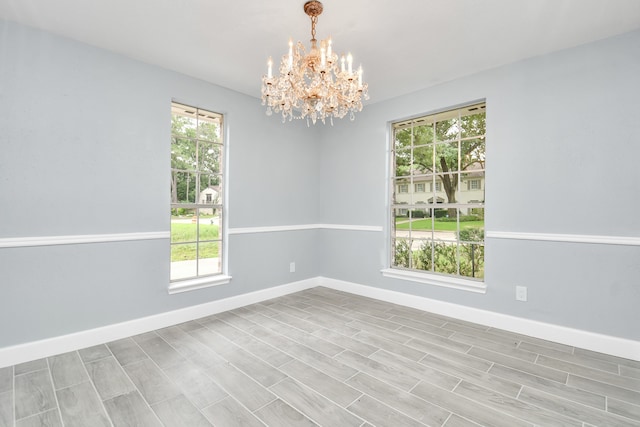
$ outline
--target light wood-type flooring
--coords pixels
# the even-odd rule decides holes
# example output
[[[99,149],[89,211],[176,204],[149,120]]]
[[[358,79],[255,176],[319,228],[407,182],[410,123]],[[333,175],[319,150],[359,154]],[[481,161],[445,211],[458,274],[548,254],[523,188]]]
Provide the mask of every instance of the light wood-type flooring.
[[[537,339],[334,290],[319,287],[118,341],[0,369],[0,427],[55,426],[277,426],[371,427],[434,426],[640,426],[640,363]]]

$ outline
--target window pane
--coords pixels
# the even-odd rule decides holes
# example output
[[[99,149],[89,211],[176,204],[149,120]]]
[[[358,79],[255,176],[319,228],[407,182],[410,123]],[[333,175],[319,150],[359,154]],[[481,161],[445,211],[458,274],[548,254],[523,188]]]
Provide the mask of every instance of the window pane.
[[[197,121],[195,117],[185,114],[175,114],[175,111],[172,117],[172,134],[185,137],[194,138],[197,136]],[[195,114],[195,108],[188,111],[191,111]]]
[[[466,214],[473,218],[470,223],[475,227],[484,229],[484,211],[485,211],[484,207],[478,207],[474,205],[466,210]],[[481,238],[484,239],[484,237]]]
[[[461,203],[484,203],[485,195],[484,189],[485,185],[484,172],[474,172],[472,173],[463,173],[462,176],[460,200]]]
[[[461,130],[461,134],[462,138],[467,137],[485,135],[485,130],[486,124],[485,120],[486,116],[484,112],[464,116],[460,118]]]
[[[196,160],[196,141],[191,139],[173,137],[171,147],[171,165],[172,169],[185,170],[196,170],[197,163]]]
[[[195,203],[196,200],[197,174],[189,172],[174,172],[176,193],[175,192],[176,200],[173,202],[182,203]]]
[[[212,114],[203,110],[198,110],[199,117],[198,118],[198,138],[208,141],[213,142],[220,142],[220,119]]]
[[[445,120],[436,123],[436,141],[446,141],[453,140],[458,138],[459,128],[459,121],[456,117]]]
[[[437,196],[443,199],[443,203],[458,203],[460,199],[460,194],[459,183],[458,181],[459,177],[457,173],[444,173],[439,175],[441,183],[441,189]]]
[[[221,195],[220,193],[222,189],[222,176],[219,174],[200,174],[200,187],[203,192],[208,188],[212,188],[215,193],[216,193],[218,200],[221,200]],[[205,196],[204,200],[207,200]]]
[[[413,170],[417,173],[423,174],[434,171],[433,145],[425,145],[427,146],[415,147],[413,151]]]
[[[200,175],[200,185],[201,191],[199,195],[198,203],[210,205],[215,204],[220,204],[221,202],[220,188],[217,183],[213,178],[215,177],[208,175]]]
[[[395,152],[395,176],[408,176],[411,171],[411,149],[403,149]]]
[[[419,270],[429,271],[433,271],[433,240],[429,239],[427,240],[421,240],[417,242],[416,248],[413,255],[414,259],[415,268]]]
[[[433,219],[434,239],[441,241],[453,242],[457,241],[458,225],[456,217],[456,209],[446,208],[441,209],[436,209],[435,216]]]
[[[412,214],[408,206],[406,209],[401,208],[395,209],[396,215],[395,219],[393,237],[399,239],[410,239],[413,233],[412,228],[412,220],[413,222]]]
[[[198,147],[198,170],[203,173],[220,173],[220,167],[221,147],[216,144],[207,143],[200,141]]]
[[[392,264],[397,267],[412,268],[411,251],[411,245],[410,240],[406,239],[395,239],[393,243],[394,249]]]
[[[213,225],[218,228],[218,237],[220,237],[220,230],[222,226],[222,215],[220,209],[215,208],[214,207],[212,216],[209,222],[212,226]]]
[[[409,211],[408,207],[399,207],[395,209],[394,210],[394,216],[396,225],[409,220]]]
[[[435,170],[439,173],[455,172],[458,171],[458,142],[453,142],[436,144],[435,163]]]
[[[199,246],[198,270],[199,275],[206,275],[219,273],[221,272],[220,251],[220,242],[211,242],[207,243],[201,243]]]
[[[438,273],[450,274],[453,275],[457,274],[457,246],[456,242],[446,241],[436,241],[434,244],[434,271]]]
[[[485,138],[477,138],[468,140],[461,141],[461,168],[464,170],[470,170],[484,169],[485,151]]]
[[[396,180],[394,183],[394,197],[393,204],[404,203],[409,203],[410,201],[409,186],[409,182],[405,178],[401,180]]]
[[[196,242],[196,209],[175,208],[177,209],[172,209],[171,228],[171,243],[180,242]]]
[[[395,139],[394,146],[397,152],[399,149],[411,147],[412,139],[412,132],[410,127],[400,129],[395,130]]]
[[[484,208],[469,208],[467,209],[461,209],[459,219],[459,240],[466,243],[471,242],[484,242]]]
[[[201,208],[200,213],[198,228],[198,237],[199,241],[208,240],[216,240],[220,238],[219,231],[219,222],[218,218],[214,218],[213,209]]]
[[[420,125],[414,126],[413,131],[413,145],[416,146],[428,144],[432,143],[434,140],[434,132],[432,123],[425,125]]]
[[[484,278],[484,243],[462,243],[460,246],[460,275],[473,278]]]
[[[182,279],[196,276],[197,274],[196,267],[197,269],[196,258],[196,244],[190,243],[192,244],[183,244],[171,245],[171,257],[170,276],[171,280]]]

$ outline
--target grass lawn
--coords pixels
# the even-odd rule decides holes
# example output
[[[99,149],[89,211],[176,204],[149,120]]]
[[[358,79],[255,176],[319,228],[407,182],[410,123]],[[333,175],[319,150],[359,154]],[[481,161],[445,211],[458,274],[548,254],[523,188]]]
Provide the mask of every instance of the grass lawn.
[[[196,241],[196,224],[190,223],[185,224],[179,223],[171,223],[171,242],[174,243],[179,242]],[[219,234],[217,225],[213,224],[204,224],[200,223],[200,240],[208,240],[217,239]]]
[[[196,224],[189,224],[171,223],[171,243],[184,242],[193,242],[196,238]],[[183,245],[172,245],[171,250],[171,262],[175,261],[196,260],[196,244],[185,244]],[[219,242],[211,242],[209,243],[200,243],[200,247],[199,254],[200,258],[213,258],[218,257],[219,251]],[[200,240],[210,240],[217,239],[219,235],[218,225],[209,224],[200,224]]]
[[[422,219],[416,219],[411,222],[411,226],[412,230],[431,230],[432,221],[431,218],[426,218]],[[457,227],[456,222],[443,222],[436,219],[434,225],[434,230],[439,231],[457,231]],[[468,228],[484,228],[484,221],[464,221],[460,223],[461,229]],[[396,221],[396,229],[403,230],[408,230],[410,224],[407,219],[397,218]]]

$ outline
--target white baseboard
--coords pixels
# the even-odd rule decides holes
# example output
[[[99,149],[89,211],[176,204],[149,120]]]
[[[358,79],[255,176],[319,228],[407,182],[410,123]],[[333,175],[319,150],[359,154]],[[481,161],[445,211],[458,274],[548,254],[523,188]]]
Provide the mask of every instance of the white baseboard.
[[[397,304],[530,336],[634,360],[640,361],[640,342],[561,326],[536,321],[408,294],[324,277],[317,277],[274,287],[134,320],[0,349],[0,367],[9,366],[104,343],[192,320],[311,288],[321,286]]]
[[[568,345],[633,360],[640,361],[640,341],[636,341],[572,328],[537,321],[446,302],[389,290],[333,279],[321,277],[317,285],[372,298],[467,321]]]
[[[111,325],[18,345],[0,348],[0,368],[80,349],[132,336],[215,314],[318,286],[318,278],[314,278],[222,299],[198,305]]]

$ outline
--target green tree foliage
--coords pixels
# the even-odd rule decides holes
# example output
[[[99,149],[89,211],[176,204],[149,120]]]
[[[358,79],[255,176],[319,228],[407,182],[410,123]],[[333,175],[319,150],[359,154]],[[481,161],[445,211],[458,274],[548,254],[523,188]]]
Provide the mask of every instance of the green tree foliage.
[[[195,203],[200,192],[208,187],[213,187],[221,185],[219,180],[221,157],[220,133],[218,122],[196,121],[196,118],[173,114],[172,119],[171,165],[171,191],[172,203]]]

